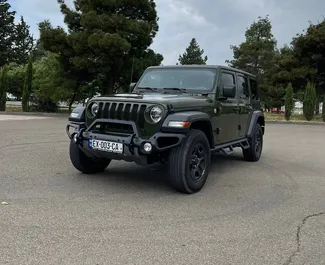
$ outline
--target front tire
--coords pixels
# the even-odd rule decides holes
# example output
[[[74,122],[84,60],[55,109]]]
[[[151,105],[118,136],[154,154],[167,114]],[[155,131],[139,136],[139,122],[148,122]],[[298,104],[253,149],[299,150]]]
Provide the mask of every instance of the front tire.
[[[168,160],[169,176],[169,180],[172,186],[177,190],[181,192],[191,194],[200,191],[206,182],[211,161],[211,152],[209,142],[204,132],[195,129],[191,129],[188,134],[181,144],[181,145],[171,150]]]
[[[69,152],[70,156],[70,159],[74,167],[79,171],[86,174],[93,174],[103,172],[107,167],[110,164],[111,160],[109,159],[102,158],[98,159],[94,159],[87,156],[82,151],[79,147],[79,144],[74,143],[71,139]]]
[[[261,156],[263,147],[263,131],[261,125],[258,123],[256,123],[254,129],[250,142],[250,147],[247,149],[243,149],[243,155],[245,160],[248,161],[255,162],[259,160]]]

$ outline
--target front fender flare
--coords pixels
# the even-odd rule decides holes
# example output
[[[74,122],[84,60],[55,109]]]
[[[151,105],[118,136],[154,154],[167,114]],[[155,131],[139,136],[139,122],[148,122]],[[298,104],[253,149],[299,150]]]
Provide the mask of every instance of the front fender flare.
[[[265,131],[265,120],[263,112],[261,110],[257,110],[253,112],[252,113],[250,120],[249,125],[247,129],[247,137],[251,137],[252,135],[255,124],[259,121],[261,124],[263,131],[263,135]]]

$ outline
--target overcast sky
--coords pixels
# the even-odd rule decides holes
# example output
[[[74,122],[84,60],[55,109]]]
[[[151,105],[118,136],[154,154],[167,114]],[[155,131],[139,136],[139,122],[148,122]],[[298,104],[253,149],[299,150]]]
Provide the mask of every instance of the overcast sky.
[[[209,64],[224,64],[225,59],[232,59],[232,53],[230,49],[230,44],[237,45],[245,39],[244,34],[246,29],[259,16],[269,15],[271,21],[273,26],[273,33],[278,41],[278,47],[286,43],[290,43],[292,37],[304,29],[308,27],[308,21],[315,23],[322,20],[325,15],[325,0],[205,0],[156,0],[159,19],[159,32],[151,48],[163,55],[165,59],[163,65],[176,64],[179,54],[184,52],[189,43],[191,38],[195,37],[207,56]],[[38,28],[36,24],[48,18],[54,26],[63,25],[63,18],[61,14],[56,0],[9,0],[12,6],[17,12],[18,16],[23,15],[36,37],[38,37]]]

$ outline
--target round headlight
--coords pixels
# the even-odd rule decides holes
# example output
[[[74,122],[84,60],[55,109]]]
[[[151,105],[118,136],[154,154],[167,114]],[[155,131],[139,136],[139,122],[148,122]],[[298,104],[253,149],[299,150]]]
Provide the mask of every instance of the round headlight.
[[[99,105],[97,103],[93,103],[91,106],[91,114],[94,116],[96,116],[98,112],[99,108]]]
[[[163,114],[163,109],[161,107],[157,106],[153,107],[150,111],[149,115],[151,119],[154,123],[158,123],[162,118]]]

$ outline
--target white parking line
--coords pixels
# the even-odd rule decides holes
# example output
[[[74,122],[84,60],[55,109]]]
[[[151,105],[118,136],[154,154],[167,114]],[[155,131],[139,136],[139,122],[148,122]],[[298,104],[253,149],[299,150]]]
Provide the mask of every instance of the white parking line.
[[[0,121],[4,121],[21,120],[29,120],[44,119],[48,119],[51,117],[45,117],[31,116],[15,115],[0,115]]]

